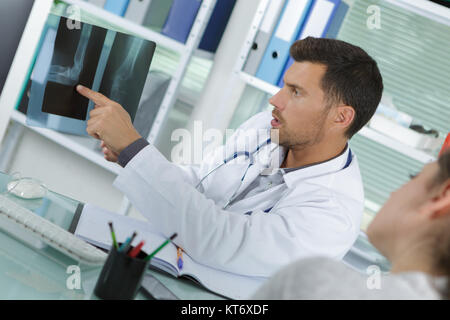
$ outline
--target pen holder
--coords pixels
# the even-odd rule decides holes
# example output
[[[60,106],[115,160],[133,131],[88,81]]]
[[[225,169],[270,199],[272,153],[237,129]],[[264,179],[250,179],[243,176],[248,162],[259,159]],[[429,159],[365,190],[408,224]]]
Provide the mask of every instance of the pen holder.
[[[134,258],[129,257],[125,252],[120,252],[113,246],[104,265],[96,284],[94,294],[101,299],[119,299],[123,300],[134,299],[135,296],[140,287],[141,281],[148,265],[148,261],[143,260],[148,255],[142,251]],[[119,247],[122,245],[119,242]]]

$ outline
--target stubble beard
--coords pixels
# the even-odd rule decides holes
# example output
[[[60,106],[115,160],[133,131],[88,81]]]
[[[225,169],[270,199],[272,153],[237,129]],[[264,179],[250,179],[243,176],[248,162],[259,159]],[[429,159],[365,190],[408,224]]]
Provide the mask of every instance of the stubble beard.
[[[271,128],[271,137],[273,142],[279,144],[279,145],[289,149],[302,150],[308,147],[315,145],[319,143],[323,140],[325,134],[324,127],[325,121],[325,117],[319,120],[314,127],[318,129],[313,132],[303,133],[297,134],[291,130],[284,128],[279,129],[275,128]]]

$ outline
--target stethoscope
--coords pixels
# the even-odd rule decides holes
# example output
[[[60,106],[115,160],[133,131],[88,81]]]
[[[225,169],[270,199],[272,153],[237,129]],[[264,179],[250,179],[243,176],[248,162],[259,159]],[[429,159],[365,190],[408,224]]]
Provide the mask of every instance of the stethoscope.
[[[231,157],[227,158],[220,164],[208,172],[198,183],[195,188],[197,189],[206,178],[211,174],[229,162],[241,156],[244,156],[249,159],[249,163],[240,180],[239,184],[235,190],[232,195],[223,207],[222,209],[226,209],[235,198],[239,189],[240,189],[242,185],[247,173],[250,168],[254,163],[254,155],[260,151],[263,147],[272,143],[270,138],[264,142],[257,146],[255,150],[251,153],[247,151],[241,151],[235,152]]]
[[[206,178],[211,174],[229,162],[235,159],[240,156],[244,156],[250,160],[248,165],[241,178],[238,186],[232,195],[223,207],[222,209],[226,209],[235,198],[239,189],[240,189],[242,185],[246,175],[249,169],[254,163],[254,155],[260,151],[262,147],[266,145],[270,145],[271,139],[269,138],[264,142],[257,146],[257,147],[254,151],[250,153],[247,151],[240,151],[236,152],[230,157],[226,159],[220,164],[208,172],[198,183],[195,188],[197,189]],[[346,163],[342,169],[346,169],[352,162],[352,153],[349,148],[349,151]],[[267,214],[273,207],[273,206],[263,211]],[[253,212],[251,211],[244,213],[249,215]]]

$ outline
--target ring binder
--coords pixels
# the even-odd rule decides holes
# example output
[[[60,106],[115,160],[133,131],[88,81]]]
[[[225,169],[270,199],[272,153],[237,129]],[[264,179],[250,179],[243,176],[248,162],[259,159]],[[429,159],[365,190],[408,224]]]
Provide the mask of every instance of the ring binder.
[[[289,56],[289,48],[296,37],[303,24],[312,2],[311,0],[289,0],[284,7],[281,18],[265,52],[261,64],[258,69],[256,76],[261,79],[272,84],[276,85],[284,69],[285,64]]]

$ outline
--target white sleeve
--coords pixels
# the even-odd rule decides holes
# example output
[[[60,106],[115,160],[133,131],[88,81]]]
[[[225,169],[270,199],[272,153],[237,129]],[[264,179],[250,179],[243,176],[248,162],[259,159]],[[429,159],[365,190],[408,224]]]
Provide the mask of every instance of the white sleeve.
[[[180,169],[183,176],[186,182],[195,187],[197,185],[201,178],[199,173],[200,171],[200,167],[195,165],[178,165],[176,166]]]
[[[323,199],[312,199],[311,203],[305,207],[285,207],[269,214],[257,211],[250,216],[223,210],[182,178],[181,169],[164,158],[155,147],[149,145],[134,157],[115,180],[114,185],[124,193],[135,207],[147,218],[152,225],[168,236],[177,231],[178,236],[175,242],[182,247],[196,261],[219,269],[244,275],[268,277],[281,267],[299,257],[320,254],[337,257],[347,250],[354,239],[353,235],[349,235],[349,227],[334,208],[327,208],[328,197],[324,194]]]

